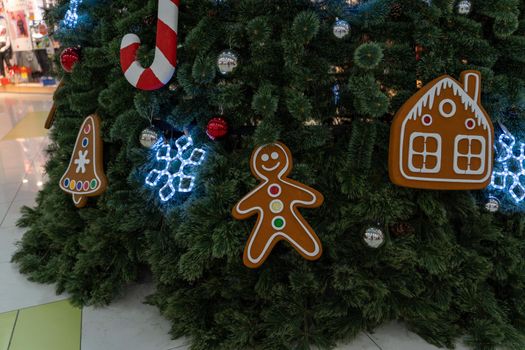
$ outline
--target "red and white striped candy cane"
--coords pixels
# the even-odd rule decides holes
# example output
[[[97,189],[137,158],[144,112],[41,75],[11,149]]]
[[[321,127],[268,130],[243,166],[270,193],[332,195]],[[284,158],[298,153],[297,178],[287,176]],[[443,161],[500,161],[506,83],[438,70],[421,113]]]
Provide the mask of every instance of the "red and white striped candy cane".
[[[128,34],[124,36],[121,43],[120,56],[121,67],[128,82],[138,89],[145,90],[156,90],[162,87],[168,83],[172,77],[175,71],[177,55],[177,37],[178,17],[180,0],[159,0],[158,7],[158,14],[155,57],[152,65],[148,68],[143,68],[137,59],[136,55],[141,43],[140,38],[134,34]]]

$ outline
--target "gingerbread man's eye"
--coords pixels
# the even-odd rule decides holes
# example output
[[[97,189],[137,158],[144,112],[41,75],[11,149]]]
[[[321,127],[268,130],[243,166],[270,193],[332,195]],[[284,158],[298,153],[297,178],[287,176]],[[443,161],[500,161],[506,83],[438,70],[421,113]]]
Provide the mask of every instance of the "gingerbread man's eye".
[[[263,154],[261,158],[265,163],[267,160],[268,162],[269,158],[268,154]]]
[[[271,157],[273,160],[277,160],[279,157],[278,153],[277,152],[273,152],[271,155]]]

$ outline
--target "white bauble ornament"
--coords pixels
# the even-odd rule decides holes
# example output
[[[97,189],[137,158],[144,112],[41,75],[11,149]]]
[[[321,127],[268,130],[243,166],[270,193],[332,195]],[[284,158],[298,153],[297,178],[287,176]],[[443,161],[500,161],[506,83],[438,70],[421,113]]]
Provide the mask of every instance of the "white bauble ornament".
[[[385,242],[385,238],[384,234],[382,230],[376,227],[369,227],[365,232],[363,236],[364,241],[368,247],[376,249],[382,246]]]

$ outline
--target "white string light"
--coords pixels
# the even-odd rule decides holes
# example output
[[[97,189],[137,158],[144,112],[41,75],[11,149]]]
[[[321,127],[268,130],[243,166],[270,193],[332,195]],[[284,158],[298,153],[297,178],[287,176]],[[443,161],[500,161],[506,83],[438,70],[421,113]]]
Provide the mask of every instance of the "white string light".
[[[64,25],[68,28],[74,28],[77,26],[78,20],[78,16],[77,11],[79,6],[82,2],[82,0],[71,0],[70,3],[69,8],[67,11],[63,21]]]
[[[498,155],[496,159],[496,168],[498,169],[493,172],[491,186],[495,189],[510,194],[513,199],[516,203],[522,202],[525,198],[525,169],[524,165],[525,157],[525,143],[516,141],[515,137],[509,132],[505,132],[498,138]]]
[[[195,148],[191,136],[183,136],[175,141],[176,150],[169,144],[164,144],[162,139],[153,148],[156,152],[156,160],[160,162],[165,162],[164,167],[160,170],[155,169],[150,171],[145,180],[146,185],[152,187],[156,187],[161,183],[165,183],[163,187],[159,190],[159,196],[162,202],[166,202],[173,198],[176,193],[187,193],[193,191],[195,184],[196,177],[195,176],[196,168],[202,164],[206,155],[206,151],[199,148]]]

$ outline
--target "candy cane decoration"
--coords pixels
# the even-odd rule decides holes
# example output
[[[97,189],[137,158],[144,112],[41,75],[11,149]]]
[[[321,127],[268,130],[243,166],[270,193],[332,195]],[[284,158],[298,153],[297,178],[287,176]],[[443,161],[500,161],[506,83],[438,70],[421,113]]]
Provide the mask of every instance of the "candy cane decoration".
[[[168,83],[172,77],[175,71],[177,54],[177,37],[178,17],[180,0],[159,0],[158,7],[158,14],[155,57],[152,65],[148,68],[143,68],[137,59],[137,52],[141,43],[140,38],[134,34],[128,34],[124,36],[121,43],[120,56],[121,67],[128,82],[135,87],[142,90],[155,90],[159,89]]]

